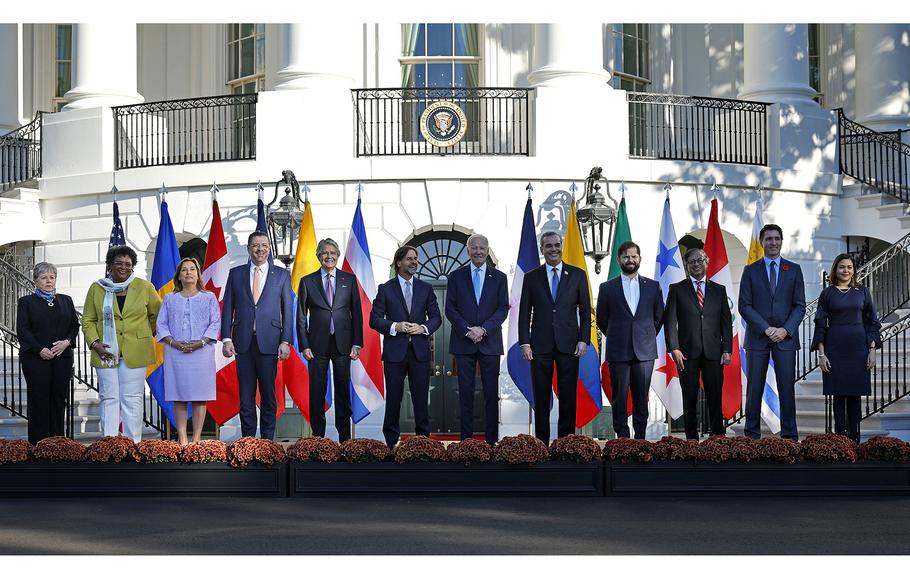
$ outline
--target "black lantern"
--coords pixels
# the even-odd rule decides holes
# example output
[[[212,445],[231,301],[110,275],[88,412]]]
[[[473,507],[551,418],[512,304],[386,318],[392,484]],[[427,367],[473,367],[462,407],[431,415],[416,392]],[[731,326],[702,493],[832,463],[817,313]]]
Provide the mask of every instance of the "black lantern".
[[[281,179],[276,182],[274,197],[268,205],[270,210],[267,218],[272,255],[289,267],[294,258],[294,241],[300,230],[304,213],[300,206],[305,203],[300,197],[300,190],[299,185],[293,172],[289,170],[283,170]],[[271,207],[278,199],[279,185],[285,184],[285,194],[281,199],[277,208],[271,211]]]
[[[612,233],[611,228],[615,219],[615,209],[607,204],[604,195],[599,191],[601,187],[597,182],[601,181],[608,183],[603,176],[601,167],[593,167],[585,181],[585,205],[576,209],[576,215],[579,222],[584,243],[585,255],[592,257],[595,261],[595,271],[598,275],[601,270],[601,261],[609,256],[612,240]],[[605,230],[607,234],[605,241],[604,236]]]

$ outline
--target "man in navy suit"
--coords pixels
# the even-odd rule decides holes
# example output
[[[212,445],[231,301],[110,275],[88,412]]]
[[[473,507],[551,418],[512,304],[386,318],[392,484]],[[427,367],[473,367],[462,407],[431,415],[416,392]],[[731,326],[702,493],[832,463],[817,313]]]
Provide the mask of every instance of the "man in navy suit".
[[[613,426],[618,438],[628,438],[630,434],[627,411],[627,401],[630,389],[632,396],[634,438],[645,439],[648,416],[648,395],[654,363],[657,356],[656,336],[661,328],[664,308],[663,298],[659,283],[638,274],[640,263],[640,247],[631,240],[620,244],[618,251],[621,275],[600,285],[596,313],[597,325],[606,338],[605,343],[613,398],[612,405]]]
[[[806,311],[804,279],[799,265],[781,258],[782,228],[773,224],[767,224],[760,231],[760,243],[764,251],[763,258],[745,267],[740,284],[739,311],[747,325],[745,340],[747,363],[747,387],[745,435],[755,439],[760,438],[760,411],[769,359],[773,359],[779,400],[781,431],[781,437],[797,441],[798,437],[795,402],[795,375],[796,353],[800,348],[798,330]]]
[[[270,263],[268,235],[260,231],[254,231],[248,238],[249,263],[231,269],[226,284],[222,308],[222,324],[223,356],[228,357],[235,356],[239,386],[241,430],[243,436],[256,436],[256,397],[257,383],[260,395],[260,410],[259,429],[261,438],[272,439],[274,435],[277,408],[275,382],[278,361],[289,358],[292,339],[293,298],[289,272]]]
[[[555,363],[557,379],[557,394],[559,399],[558,438],[575,433],[576,411],[576,389],[580,359],[585,353],[591,338],[591,306],[587,280],[583,271],[577,267],[565,265],[562,260],[562,237],[556,232],[544,232],[540,238],[540,249],[546,264],[528,271],[523,281],[518,320],[518,335],[523,358],[531,362],[536,437],[548,444],[550,436],[549,418],[553,372]]]
[[[314,436],[325,437],[325,401],[329,363],[332,363],[335,407],[335,425],[339,434],[339,441],[344,442],[351,437],[351,417],[350,374],[351,361],[358,359],[363,342],[363,326],[359,286],[354,275],[337,268],[340,250],[336,242],[329,238],[318,242],[316,255],[322,265],[320,269],[301,278],[298,288],[297,329],[299,346],[305,359],[312,362],[309,386],[310,421]]]
[[[449,352],[455,356],[458,373],[461,431],[461,440],[473,437],[473,417],[475,370],[479,367],[483,389],[485,408],[485,440],[492,445],[498,441],[498,383],[500,359],[503,354],[502,325],[508,314],[509,306],[506,274],[487,264],[489,249],[487,237],[475,233],[466,241],[471,262],[449,274],[445,310],[446,317],[452,324]]]
[[[382,356],[384,367],[386,399],[383,433],[389,447],[393,447],[398,442],[400,434],[399,418],[405,378],[409,383],[416,424],[416,435],[430,436],[430,424],[428,407],[431,354],[429,336],[438,329],[442,321],[433,287],[415,278],[418,267],[418,256],[415,248],[407,245],[396,250],[393,260],[397,275],[388,281],[379,285],[370,316],[370,327],[384,336]]]

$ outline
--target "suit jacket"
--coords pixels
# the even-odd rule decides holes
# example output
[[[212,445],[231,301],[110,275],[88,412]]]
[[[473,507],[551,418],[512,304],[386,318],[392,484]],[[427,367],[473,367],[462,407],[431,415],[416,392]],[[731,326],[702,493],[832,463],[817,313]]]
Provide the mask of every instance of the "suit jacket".
[[[231,339],[237,352],[244,353],[250,349],[255,321],[257,344],[261,354],[277,354],[280,342],[293,343],[292,321],[294,316],[293,307],[293,295],[290,285],[290,276],[287,270],[268,263],[268,275],[258,303],[254,305],[250,281],[250,262],[230,269],[222,304],[221,331],[222,339]]]
[[[326,294],[321,269],[301,278],[298,288],[297,329],[299,350],[312,349],[315,355],[325,355],[329,353],[330,321],[334,321],[335,339],[338,350],[343,354],[349,353],[353,345],[363,347],[363,318],[358,283],[354,275],[336,268],[335,273],[335,287],[333,303],[329,304]]]
[[[550,267],[546,264],[531,270],[525,276],[523,283],[519,309],[518,327],[519,345],[529,344],[533,352],[546,353],[560,352],[567,354],[574,354],[578,342],[591,343],[591,306],[588,285],[583,271],[576,267],[564,263],[555,302],[552,298],[549,274]]]
[[[56,294],[54,301],[60,308],[55,310],[47,305],[46,301],[33,294],[18,298],[17,311],[16,333],[18,337],[21,351],[30,351],[37,356],[43,348],[50,349],[55,341],[66,339],[70,340],[70,345],[60,356],[72,356],[79,328],[79,323],[72,299],[64,294]]]
[[[442,325],[437,300],[432,286],[413,277],[412,310],[408,311],[401,287],[397,275],[388,281],[379,285],[370,315],[370,327],[384,336],[383,342],[382,359],[388,362],[400,362],[405,360],[409,343],[413,345],[416,356],[419,361],[430,361],[429,337]],[[429,335],[412,335],[397,332],[395,336],[390,335],[391,326],[397,322],[410,322],[426,326]]]
[[[639,275],[640,296],[635,314],[632,314],[624,295],[621,279],[623,276],[616,277],[600,284],[596,313],[597,325],[606,338],[606,360],[611,361],[649,361],[657,358],[656,336],[661,328],[664,308],[663,298],[659,283],[654,280]]]
[[[725,287],[720,284],[706,280],[704,290],[704,306],[699,306],[692,279],[688,278],[670,285],[664,315],[664,329],[666,345],[668,352],[679,348],[687,358],[694,358],[702,355],[709,360],[720,360],[722,353],[732,353],[732,316]]]
[[[771,293],[770,284],[763,258],[745,267],[740,284],[739,303],[739,312],[746,322],[745,349],[765,351],[771,349],[773,342],[764,334],[767,327],[781,327],[788,330],[789,336],[776,345],[781,350],[800,350],[799,326],[805,314],[805,290],[803,276],[799,265],[779,257],[778,280],[775,293]]]
[[[473,285],[473,264],[469,263],[449,274],[445,310],[446,317],[452,323],[449,351],[453,354],[466,354],[481,353],[485,355],[503,355],[502,325],[508,314],[509,306],[506,274],[488,265],[486,269],[479,304],[475,297]],[[486,336],[477,344],[465,337],[468,327],[481,326],[486,330]]]
[[[119,303],[115,300],[113,305],[114,311],[115,328],[118,334],[118,345],[128,368],[137,368],[147,366],[156,362],[154,335],[161,300],[155,287],[146,280],[135,278],[128,287],[123,312],[119,309]],[[85,302],[82,323],[84,337],[87,345],[91,345],[94,340],[103,341],[103,332],[102,311],[105,291],[99,284],[94,283],[90,286]],[[96,351],[91,351],[91,365],[96,368],[101,367],[101,360]]]

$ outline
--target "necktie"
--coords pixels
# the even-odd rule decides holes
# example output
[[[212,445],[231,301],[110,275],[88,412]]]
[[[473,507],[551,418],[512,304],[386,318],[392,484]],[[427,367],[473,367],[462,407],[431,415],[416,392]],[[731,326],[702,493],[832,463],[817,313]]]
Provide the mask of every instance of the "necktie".
[[[700,281],[696,281],[696,292],[700,308],[704,306],[704,295],[702,289],[702,281],[698,280]]]
[[[410,314],[412,307],[412,284],[410,280],[405,282],[405,287],[404,296],[407,308]]]
[[[261,284],[261,267],[255,267],[254,272],[252,288],[252,292],[254,304],[258,304],[261,292],[260,290]]]
[[[556,301],[558,289],[559,281],[559,277],[558,272],[556,267],[552,267],[551,294],[554,302]]]
[[[777,280],[776,261],[772,261],[770,264],[770,270],[769,281],[770,285],[771,293],[774,294],[776,290]]]
[[[333,305],[334,295],[333,287],[331,282],[331,278],[332,278],[330,274],[326,274],[325,281],[325,292],[328,303],[330,307]],[[334,334],[334,322],[332,317],[330,315],[330,334]]]
[[[473,275],[473,285],[475,298],[478,306],[480,302],[481,290],[481,268],[475,267]]]

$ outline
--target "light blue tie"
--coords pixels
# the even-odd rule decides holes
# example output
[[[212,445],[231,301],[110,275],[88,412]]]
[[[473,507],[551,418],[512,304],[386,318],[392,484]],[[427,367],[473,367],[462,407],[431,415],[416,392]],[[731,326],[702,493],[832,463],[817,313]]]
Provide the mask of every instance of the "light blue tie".
[[[557,296],[559,282],[559,278],[557,268],[553,266],[552,270],[551,289],[551,293],[554,303],[555,303]]]
[[[479,306],[482,288],[481,287],[481,268],[475,266],[473,276],[473,284],[475,299]]]

